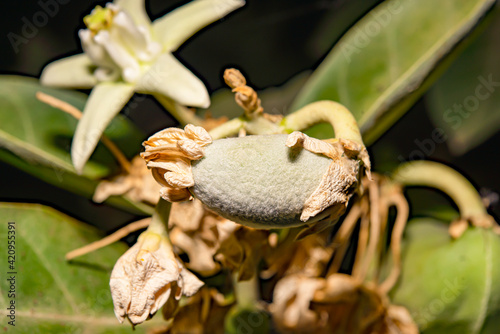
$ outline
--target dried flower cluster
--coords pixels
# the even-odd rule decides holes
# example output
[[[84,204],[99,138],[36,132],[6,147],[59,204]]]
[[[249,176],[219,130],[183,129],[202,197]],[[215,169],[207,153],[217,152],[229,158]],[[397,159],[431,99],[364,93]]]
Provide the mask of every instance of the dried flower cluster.
[[[246,114],[250,115],[254,113],[258,114],[263,112],[263,108],[261,106],[261,101],[258,96],[254,89],[250,87],[246,84],[246,80],[244,76],[236,69],[230,68],[232,69],[226,69],[224,73],[224,80],[226,84],[230,87],[235,94],[235,100],[240,107],[244,110]]]
[[[411,334],[417,334],[418,330],[408,311],[403,307],[391,305],[387,297],[379,292],[375,286],[358,281],[351,276],[343,274],[333,274],[325,278],[315,278],[299,275],[288,276],[279,281],[274,290],[274,298],[271,310],[274,320],[282,332],[291,333],[333,333],[346,334],[355,333],[366,334],[377,333],[396,334],[400,333]]]
[[[268,242],[269,232],[264,230],[258,230],[237,224],[220,216],[209,210],[198,200],[194,199],[194,201],[173,203],[169,224],[169,233],[172,244],[189,257],[189,262],[185,265],[190,269],[206,276],[216,274],[222,267],[238,273],[239,279],[246,280],[254,276],[256,271],[257,265],[264,251],[270,247]]]
[[[111,180],[105,180],[100,182],[95,190],[93,197],[93,201],[99,203],[103,202],[109,197],[115,195],[127,195],[132,201],[139,202],[144,202],[153,205],[157,203],[160,197],[159,194],[160,188],[159,184],[155,181],[150,172],[144,163],[144,160],[137,156],[132,160],[129,172],[125,172],[115,177]]]
[[[148,138],[143,144],[146,150],[140,156],[147,161],[147,166],[152,169],[153,176],[162,186],[160,193],[163,199],[171,202],[180,201],[191,199],[191,194],[187,188],[194,186],[194,182],[191,171],[191,161],[200,159],[204,156],[203,147],[211,143],[212,139],[208,133],[204,128],[191,125],[187,125],[184,130],[176,128],[169,128],[161,131]]]
[[[179,300],[182,295],[190,296],[197,292],[203,284],[197,277],[187,270],[174,254],[167,237],[153,232],[145,231],[139,238],[138,242],[133,246],[117,261],[111,274],[110,285],[116,315],[121,323],[127,317],[132,324],[138,324],[143,322],[153,315],[170,299]]]
[[[310,197],[306,200],[300,219],[305,222],[319,213],[334,205],[344,206],[340,213],[343,213],[358,184],[359,172],[359,163],[357,155],[365,148],[351,141],[344,140],[331,144],[308,136],[298,131],[289,135],[286,142],[287,146],[292,148],[297,147],[302,147],[311,152],[324,155],[332,160],[328,170],[324,175],[319,186]],[[356,151],[356,156],[352,159],[352,154],[346,154],[346,147],[356,147],[350,151]],[[369,174],[370,166],[369,161],[365,165]]]

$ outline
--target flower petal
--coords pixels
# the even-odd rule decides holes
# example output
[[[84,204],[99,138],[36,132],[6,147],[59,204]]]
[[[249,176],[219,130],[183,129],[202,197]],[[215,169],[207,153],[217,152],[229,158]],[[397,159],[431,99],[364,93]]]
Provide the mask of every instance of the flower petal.
[[[109,123],[119,112],[133,94],[134,90],[134,86],[129,84],[121,83],[100,83],[93,89],[84,109],[82,117],[77,126],[73,140],[71,152],[73,164],[77,172],[81,173],[85,164],[94,150],[102,134]]]
[[[188,39],[198,31],[204,27],[212,23],[245,4],[244,0],[195,0],[181,7],[158,19],[153,22],[153,29],[156,37],[168,51],[174,51]]]
[[[85,88],[90,88],[96,85],[97,81],[93,74],[92,69],[95,66],[87,55],[83,54],[79,54],[55,61],[47,65],[43,71],[40,80],[43,85],[62,87]]]
[[[135,24],[144,26],[148,28],[152,24],[145,10],[145,0],[114,0],[114,4],[119,6],[119,7],[127,12],[133,19]]]
[[[149,70],[139,79],[136,90],[146,93],[158,93],[163,95],[172,99],[180,104],[189,106],[207,108],[210,104],[209,96],[206,88],[202,81],[199,79],[185,67],[170,53],[163,53],[157,60]]]
[[[182,290],[183,288],[183,294],[189,297],[195,294],[204,284],[204,282],[199,279],[192,273],[188,270],[181,266],[181,270],[180,275],[182,277],[183,285]]]

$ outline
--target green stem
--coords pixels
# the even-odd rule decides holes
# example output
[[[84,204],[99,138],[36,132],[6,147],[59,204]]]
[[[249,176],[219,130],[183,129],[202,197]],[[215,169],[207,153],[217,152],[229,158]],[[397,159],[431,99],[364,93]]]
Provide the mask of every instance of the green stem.
[[[203,120],[197,116],[193,111],[186,107],[162,95],[158,94],[154,94],[154,96],[161,105],[166,108],[173,117],[183,126],[188,124],[192,124],[198,126],[202,125]]]
[[[245,129],[249,134],[262,135],[281,133],[283,133],[283,129],[282,129],[275,123],[267,119],[261,114],[258,114],[245,122]]]
[[[456,204],[463,218],[477,217],[487,215],[487,211],[479,195],[473,185],[462,175],[453,169],[445,165],[439,163],[428,161],[415,161],[402,164],[393,174],[393,179],[398,182],[407,186],[425,186],[435,188],[440,190],[447,194]]]
[[[244,281],[238,281],[239,272],[235,272],[232,276],[233,285],[235,293],[238,306],[243,309],[254,309],[259,298],[259,293],[258,289],[259,287],[256,273],[250,280]]]
[[[335,132],[335,138],[349,139],[364,146],[357,122],[349,110],[342,105],[332,101],[319,101],[310,104],[287,116],[282,121],[282,125],[288,133],[295,131],[301,131],[310,127],[318,123],[326,122],[331,124]]]
[[[248,119],[247,117],[243,116],[231,120],[213,129],[209,133],[213,140],[224,138],[237,135],[242,128],[250,134],[256,134],[260,135],[265,134],[269,134],[282,133],[282,129],[276,124],[270,121],[259,115]]]
[[[240,118],[235,118],[209,131],[209,133],[213,140],[229,137],[237,135],[240,130],[240,129],[244,128],[244,121]]]
[[[155,233],[161,235],[168,235],[167,231],[169,215],[170,215],[171,203],[164,200],[161,198],[156,206],[153,214],[152,219],[147,231]]]

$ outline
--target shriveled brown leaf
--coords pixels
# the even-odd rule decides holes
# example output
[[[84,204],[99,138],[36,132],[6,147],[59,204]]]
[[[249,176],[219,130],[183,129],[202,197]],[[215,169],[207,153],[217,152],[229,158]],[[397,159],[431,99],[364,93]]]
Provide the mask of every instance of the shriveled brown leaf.
[[[275,289],[273,303],[270,308],[274,320],[281,332],[288,333],[323,333],[348,334],[352,333],[369,334],[418,334],[418,329],[405,307],[391,305],[387,296],[381,293],[376,286],[359,282],[349,275],[341,274],[330,275],[327,279],[306,277],[298,274],[287,276],[279,281]]]
[[[203,287],[197,294],[183,301],[182,305],[180,305],[165,334],[201,334],[205,333],[216,334],[223,334],[225,329],[221,325],[224,321],[225,316],[235,299],[225,296],[214,288]]]
[[[238,272],[238,280],[247,280],[251,278],[256,274],[257,266],[262,257],[265,248],[268,247],[268,242],[269,230],[260,230],[238,225],[240,226],[222,242],[215,258],[224,265],[223,266]]]
[[[214,257],[220,247],[222,241],[226,239],[233,230],[237,229],[239,225],[225,219],[206,209],[200,201],[196,199],[192,201],[176,203],[172,204],[171,214],[169,222],[170,234],[170,239],[173,245],[189,256],[189,262],[185,265],[190,269],[207,276],[214,274],[220,270],[220,264],[214,261]]]
[[[101,181],[96,188],[93,197],[93,201],[99,203],[103,202],[109,197],[115,195],[127,195],[132,200],[136,202],[143,202],[155,205],[158,201],[160,197],[159,191],[160,187],[159,185],[152,176],[146,165],[141,157],[137,156],[133,158],[131,163],[130,172],[128,173],[121,174],[108,181],[108,180]]]

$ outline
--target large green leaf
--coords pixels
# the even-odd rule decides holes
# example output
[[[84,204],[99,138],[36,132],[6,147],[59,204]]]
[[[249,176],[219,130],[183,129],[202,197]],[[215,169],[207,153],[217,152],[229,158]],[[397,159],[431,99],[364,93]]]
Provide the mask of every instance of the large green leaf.
[[[0,203],[0,216],[2,220],[0,227],[1,248],[0,267],[2,271],[2,278],[0,282],[0,314],[2,318],[2,326],[7,332],[18,333],[133,333],[130,325],[120,324],[114,315],[109,285],[109,276],[114,263],[128,248],[122,243],[116,243],[90,254],[83,256],[73,263],[67,263],[64,258],[65,253],[76,248],[97,240],[101,237],[97,230],[60,213],[48,207],[32,204]],[[7,243],[9,235],[15,243],[15,263],[8,263]],[[5,316],[11,313],[7,309],[11,304],[11,300],[15,300],[15,328],[6,323],[11,320]],[[6,279],[15,276],[15,296],[8,296],[11,289],[10,282]],[[146,328],[155,324],[147,324],[138,327],[136,333],[144,333]],[[9,222],[15,223],[15,230],[9,230]]]
[[[0,148],[0,159],[57,186],[70,190],[90,198],[99,180],[116,172],[118,168],[116,161],[104,145],[99,145],[91,160],[86,165],[82,175],[77,175],[71,163],[70,149],[71,141],[77,122],[72,116],[38,101],[35,96],[36,92],[40,91],[56,97],[80,109],[85,105],[87,95],[77,92],[40,86],[37,79],[17,76],[0,76]],[[129,158],[139,152],[141,147],[140,143],[146,137],[133,124],[124,117],[119,116],[114,119],[105,133]],[[148,207],[133,203],[127,199],[114,197],[108,203],[130,210],[136,213],[148,211]]]
[[[350,109],[356,117],[364,135],[365,141],[370,144],[401,116],[423,92],[429,84],[430,74],[439,62],[469,33],[495,2],[494,0],[443,0],[438,2],[429,0],[413,1],[388,0],[378,6],[357,23],[335,46],[304,87],[292,106],[294,110],[314,101],[326,99],[338,101]],[[328,133],[313,133],[327,138],[332,135],[331,129]]]
[[[500,261],[497,256],[500,252],[500,237],[489,230],[478,228],[469,228],[458,240],[452,240],[448,233],[447,225],[433,219],[412,219],[407,227],[403,252],[403,265],[400,280],[392,292],[392,302],[407,307],[422,332],[428,334],[453,333],[451,334],[497,333],[500,325]]]
[[[500,63],[497,58],[500,53],[500,45],[497,40],[500,33],[500,9],[497,8],[492,24],[483,32],[479,38],[469,45],[463,53],[432,87],[428,96],[429,113],[434,124],[444,130],[449,139],[447,143],[451,151],[455,154],[460,155],[480,144],[500,129]]]

